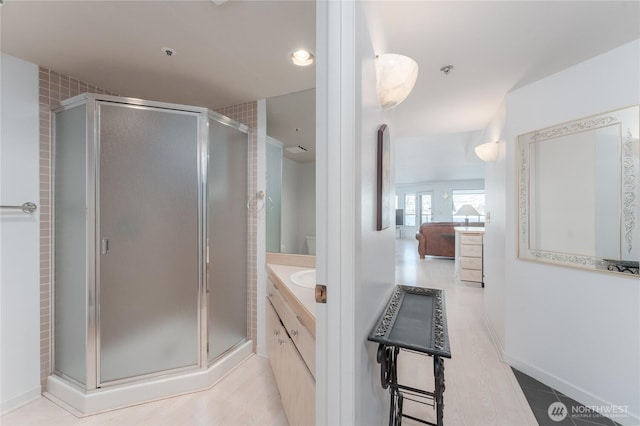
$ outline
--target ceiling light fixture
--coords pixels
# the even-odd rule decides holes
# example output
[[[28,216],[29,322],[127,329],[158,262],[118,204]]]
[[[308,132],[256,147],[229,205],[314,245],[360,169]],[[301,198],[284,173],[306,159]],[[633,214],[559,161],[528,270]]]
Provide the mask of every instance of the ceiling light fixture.
[[[306,66],[311,65],[314,61],[314,55],[310,52],[301,48],[300,50],[295,51],[290,55],[291,60],[295,65],[300,66]]]
[[[498,159],[500,147],[499,145],[499,141],[494,141],[496,142],[491,142],[485,143],[475,147],[475,152],[478,157],[483,161],[488,162],[494,162]]]
[[[443,74],[448,75],[450,74],[454,67],[452,66],[454,65],[447,65],[442,67],[441,66],[440,70]]]
[[[170,57],[176,55],[176,51],[173,49],[169,47],[162,47],[161,49],[162,51],[165,55]]]
[[[407,56],[396,54],[381,54],[376,57],[376,68],[377,90],[378,102],[382,110],[393,108],[402,102],[409,95],[413,88],[417,79],[418,73],[418,64],[411,58]]]

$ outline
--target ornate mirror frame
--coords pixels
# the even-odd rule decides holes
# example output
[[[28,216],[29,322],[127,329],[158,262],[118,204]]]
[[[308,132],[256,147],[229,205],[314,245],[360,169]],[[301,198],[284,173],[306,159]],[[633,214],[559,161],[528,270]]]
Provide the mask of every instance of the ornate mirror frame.
[[[517,140],[518,242],[518,258],[601,271],[631,274],[638,274],[638,262],[640,258],[639,184],[640,162],[639,155],[640,105],[584,118],[520,135]],[[577,194],[581,190],[584,197]]]

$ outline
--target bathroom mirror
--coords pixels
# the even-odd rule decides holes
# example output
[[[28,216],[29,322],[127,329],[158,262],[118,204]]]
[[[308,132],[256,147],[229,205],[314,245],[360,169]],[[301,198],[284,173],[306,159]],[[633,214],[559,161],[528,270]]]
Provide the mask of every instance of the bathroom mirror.
[[[640,107],[634,106],[519,135],[518,143],[519,258],[591,269],[634,274],[638,274],[640,235],[638,221],[639,133]]]
[[[266,99],[267,125],[267,141],[266,154],[267,158],[266,251],[271,252],[315,255],[315,88]]]

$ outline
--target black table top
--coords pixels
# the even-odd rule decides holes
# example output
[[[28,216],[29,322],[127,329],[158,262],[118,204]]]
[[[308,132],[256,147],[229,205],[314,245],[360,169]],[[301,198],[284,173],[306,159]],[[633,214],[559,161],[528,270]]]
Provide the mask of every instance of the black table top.
[[[451,358],[444,297],[444,290],[397,285],[385,309],[370,334],[367,340],[391,346],[395,346],[427,354]]]

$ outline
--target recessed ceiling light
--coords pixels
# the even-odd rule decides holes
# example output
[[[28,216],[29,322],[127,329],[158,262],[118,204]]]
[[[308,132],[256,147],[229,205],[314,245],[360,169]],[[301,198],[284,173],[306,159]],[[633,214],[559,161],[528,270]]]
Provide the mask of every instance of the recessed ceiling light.
[[[290,57],[293,63],[298,66],[308,66],[314,62],[314,55],[310,52],[306,50],[301,49],[292,53]]]

